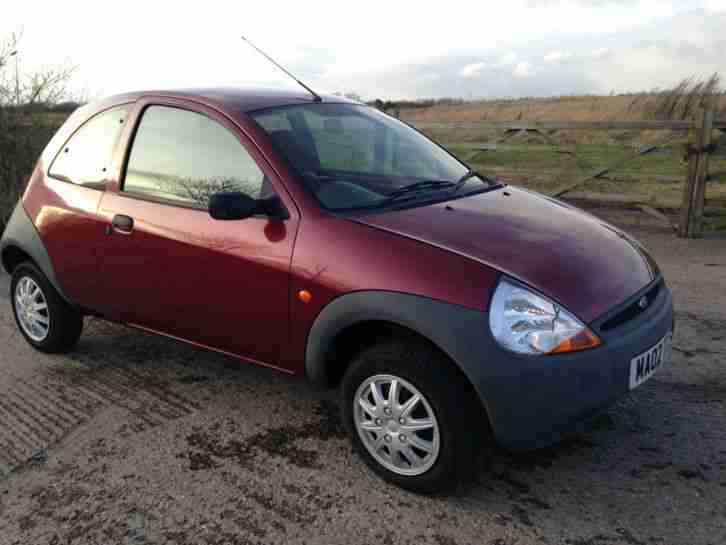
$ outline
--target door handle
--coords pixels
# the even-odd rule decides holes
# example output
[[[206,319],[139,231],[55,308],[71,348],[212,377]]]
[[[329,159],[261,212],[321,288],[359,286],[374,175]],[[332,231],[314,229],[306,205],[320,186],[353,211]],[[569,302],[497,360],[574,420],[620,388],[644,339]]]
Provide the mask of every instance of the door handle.
[[[118,214],[113,217],[112,222],[112,226],[113,230],[123,233],[129,233],[133,230],[134,224],[134,220],[130,217],[122,214]]]

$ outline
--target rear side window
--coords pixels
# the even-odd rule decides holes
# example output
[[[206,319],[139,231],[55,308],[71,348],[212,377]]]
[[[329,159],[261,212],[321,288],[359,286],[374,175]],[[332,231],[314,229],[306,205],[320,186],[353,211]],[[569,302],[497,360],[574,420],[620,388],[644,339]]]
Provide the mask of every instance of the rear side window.
[[[107,110],[93,117],[78,129],[71,137],[60,151],[51,165],[49,171],[49,175],[58,179],[76,184],[99,189],[103,188],[113,157],[113,152],[122,130],[128,111],[128,106],[124,105]]]
[[[181,204],[207,209],[211,195],[221,192],[242,192],[259,199],[264,181],[264,174],[233,133],[215,121],[201,114],[186,110],[163,106],[151,106],[145,110],[136,133],[129,158],[123,190],[133,194],[177,202]]]

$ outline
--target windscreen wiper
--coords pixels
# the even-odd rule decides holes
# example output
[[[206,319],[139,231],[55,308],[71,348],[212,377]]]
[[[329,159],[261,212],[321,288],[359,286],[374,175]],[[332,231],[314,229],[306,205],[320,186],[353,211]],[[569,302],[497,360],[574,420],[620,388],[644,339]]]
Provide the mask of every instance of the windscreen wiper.
[[[484,182],[488,184],[493,188],[502,185],[502,184],[493,179],[488,176],[484,176],[483,174],[479,174],[476,170],[470,170],[460,177],[454,185],[454,189],[450,192],[455,193],[465,186],[467,182],[473,178],[478,178]]]
[[[466,183],[470,178],[476,177],[487,183],[491,186],[496,186],[501,185],[497,181],[481,174],[473,170],[469,170],[455,183],[453,188],[452,193],[458,192]]]
[[[425,180],[406,185],[394,191],[386,197],[381,204],[392,202],[401,198],[410,196],[415,193],[425,190],[453,187],[456,185],[454,182],[442,180]]]

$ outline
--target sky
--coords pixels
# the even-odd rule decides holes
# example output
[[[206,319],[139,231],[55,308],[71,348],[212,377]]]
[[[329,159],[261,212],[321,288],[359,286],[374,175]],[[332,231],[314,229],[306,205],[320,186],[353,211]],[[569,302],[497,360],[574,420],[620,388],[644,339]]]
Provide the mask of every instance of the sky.
[[[407,99],[459,97],[467,99],[640,91],[665,87],[682,78],[720,72],[726,79],[726,0],[480,0],[435,2],[395,0],[356,2],[318,0],[253,2],[237,1],[174,2],[126,0],[122,3],[41,0],[33,2],[7,2],[0,10],[0,37],[21,30],[20,61],[30,70],[45,66],[76,65],[71,89],[91,99],[131,90],[180,87],[258,85],[272,87],[296,86],[240,39],[243,34],[318,91],[356,93],[364,99]]]

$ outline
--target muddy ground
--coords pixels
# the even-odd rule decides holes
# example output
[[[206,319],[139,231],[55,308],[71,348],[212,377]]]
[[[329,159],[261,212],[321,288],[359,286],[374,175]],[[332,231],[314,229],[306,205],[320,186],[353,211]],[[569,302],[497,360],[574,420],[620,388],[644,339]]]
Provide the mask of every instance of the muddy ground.
[[[303,381],[98,320],[87,320],[85,333],[75,353],[63,356],[42,355],[29,348],[16,330],[7,299],[7,277],[0,277],[0,498],[0,544],[253,544],[257,543],[493,545],[538,544],[602,545],[723,544],[726,538],[726,238],[680,241],[669,232],[639,228],[634,232],[655,254],[675,294],[677,314],[674,361],[643,387],[585,425],[563,444],[525,455],[496,452],[490,466],[482,469],[476,482],[449,497],[421,497],[387,485],[374,476],[354,454],[341,429],[335,395],[318,393]]]

